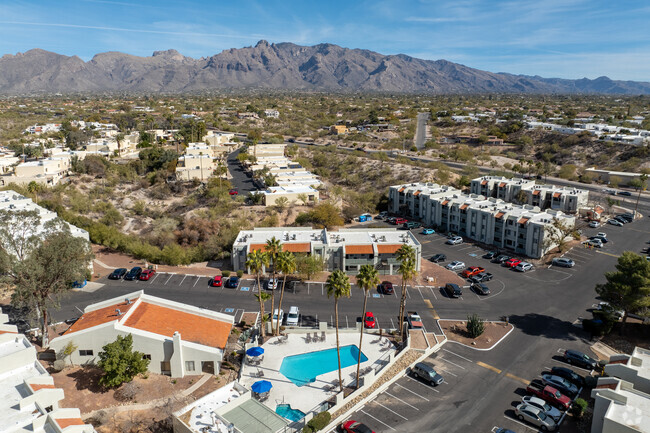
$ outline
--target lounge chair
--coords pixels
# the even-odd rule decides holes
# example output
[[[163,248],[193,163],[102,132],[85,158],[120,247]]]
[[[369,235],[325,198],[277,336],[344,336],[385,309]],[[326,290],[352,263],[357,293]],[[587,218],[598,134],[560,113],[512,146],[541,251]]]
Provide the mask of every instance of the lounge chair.
[[[322,330],[320,340],[324,342],[326,341],[326,333],[327,332],[323,331]]]
[[[319,342],[320,340],[319,336],[318,338],[318,333],[316,332],[314,332],[313,339],[314,342]]]
[[[311,341],[311,336],[308,332],[306,335],[306,343],[311,343],[312,339]]]
[[[264,372],[262,370],[258,369],[256,373],[253,374],[254,377],[264,377]]]

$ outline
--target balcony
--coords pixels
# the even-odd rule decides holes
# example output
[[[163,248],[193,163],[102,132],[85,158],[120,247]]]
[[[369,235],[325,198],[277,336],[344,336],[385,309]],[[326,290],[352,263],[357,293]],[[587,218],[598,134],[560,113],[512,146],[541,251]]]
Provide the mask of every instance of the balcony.
[[[352,265],[362,265],[369,264],[374,265],[374,261],[372,258],[366,259],[358,259],[360,258],[354,259],[347,259],[346,257],[345,262],[345,266]]]

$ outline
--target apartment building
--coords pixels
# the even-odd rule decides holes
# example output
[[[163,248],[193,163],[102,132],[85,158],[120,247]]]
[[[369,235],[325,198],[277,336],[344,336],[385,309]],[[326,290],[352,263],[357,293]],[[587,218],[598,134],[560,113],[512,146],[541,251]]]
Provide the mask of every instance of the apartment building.
[[[558,210],[541,211],[539,207],[528,205],[517,205],[506,202],[502,199],[475,194],[465,194],[454,188],[430,183],[423,184],[413,183],[389,187],[389,210],[393,213],[399,214],[422,221],[426,225],[436,227],[440,230],[454,233],[502,249],[507,249],[519,254],[534,258],[540,258],[549,250],[555,247],[546,235],[546,231],[555,230],[553,223],[557,218],[564,226],[571,227],[575,225],[575,218]]]
[[[14,173],[0,177],[0,185],[4,186],[11,183],[22,184],[28,184],[33,181],[39,184],[49,186],[53,186],[59,183],[68,173],[70,169],[70,159],[61,157],[50,157],[45,159],[20,163],[15,166]]]
[[[591,428],[591,433],[650,433],[650,394],[636,389],[636,385],[616,377],[600,377],[595,388],[591,392],[591,396],[594,400],[594,404]]]
[[[630,181],[634,179],[639,179],[642,173],[625,172],[613,171],[597,169],[594,167],[585,170],[586,173],[591,175],[597,180],[609,184],[613,180],[611,179],[616,179],[617,183],[622,186],[629,185]],[[650,178],[646,180],[646,188],[650,188]]]
[[[609,362],[604,369],[606,374],[610,376],[615,376],[633,384],[634,388],[647,394],[650,394],[650,350],[636,347],[631,355],[623,354],[615,355],[611,356]]]
[[[228,143],[233,144],[232,142],[235,136],[235,133],[229,133],[213,131],[208,131],[208,133],[202,138],[202,142],[204,142],[209,145],[224,145]]]
[[[587,206],[589,191],[570,187],[563,187],[552,185],[536,185],[534,180],[518,178],[509,179],[504,177],[490,176],[484,176],[471,180],[470,191],[473,194],[496,198],[509,202],[532,205],[543,209],[551,209],[573,214],[577,213],[580,208]]]
[[[184,152],[185,155],[208,155],[214,158],[224,157],[232,150],[229,146],[218,144],[210,144],[202,142],[196,142],[192,143],[189,143]]]
[[[50,347],[58,353],[71,341],[79,348],[69,357],[74,364],[95,363],[103,346],[116,340],[118,335],[125,336],[131,334],[133,338],[133,349],[142,353],[150,360],[149,371],[174,377],[184,377],[185,375],[218,374],[229,334],[232,328],[234,316],[146,295],[143,290],[86,306],[82,315],[64,334],[51,340]]]
[[[282,242],[283,250],[298,254],[315,255],[321,257],[326,271],[331,271],[339,269],[355,275],[363,264],[371,264],[382,274],[396,275],[400,262],[396,258],[395,253],[404,244],[412,246],[416,255],[416,269],[420,271],[421,245],[411,232],[385,228],[377,229],[341,229],[337,231],[329,232],[325,229],[317,229],[298,227],[280,227],[278,228],[256,228],[252,230],[241,231],[233,245],[232,256],[232,265],[235,270],[246,270],[247,255],[254,250],[265,250],[266,241],[274,237]]]
[[[191,181],[195,179],[204,182],[211,177],[214,171],[217,167],[217,164],[212,156],[207,154],[186,154],[180,157],[179,156],[176,171],[176,179],[182,181]]]

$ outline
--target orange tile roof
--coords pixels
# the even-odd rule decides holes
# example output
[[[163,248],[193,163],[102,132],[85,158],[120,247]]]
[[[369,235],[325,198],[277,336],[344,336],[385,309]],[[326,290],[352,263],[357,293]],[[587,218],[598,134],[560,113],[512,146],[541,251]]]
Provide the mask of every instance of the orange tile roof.
[[[400,188],[398,192],[400,192],[400,193],[404,191],[405,189],[405,187],[401,187],[403,188]]]
[[[124,314],[130,310],[134,305],[137,298],[131,300],[131,302],[128,306],[124,301],[107,307],[85,313],[63,334],[67,334],[79,331],[103,324],[118,320],[118,316],[114,310],[118,309]]]
[[[463,210],[467,209],[468,206],[469,208],[469,204],[464,204],[460,206],[460,209]]]
[[[558,192],[553,194],[553,198],[560,198],[561,194],[561,193]]]
[[[418,195],[423,191],[419,190],[417,191],[412,195],[416,196]]]
[[[449,200],[446,200],[442,202],[442,206],[446,206],[449,202]]]
[[[29,387],[33,390],[31,391],[35,392],[41,389],[53,389],[55,388],[54,384],[29,384]]]
[[[70,426],[79,425],[84,425],[84,422],[79,418],[58,418],[60,419],[56,419],[57,424],[59,425],[62,430]]]
[[[529,221],[529,218],[525,217],[522,218],[518,220],[518,224],[524,224]]]
[[[504,212],[498,212],[495,217],[497,219],[498,219],[502,218],[505,214]]]
[[[373,246],[371,245],[346,245],[345,248],[345,254],[369,254],[373,255],[374,253]]]
[[[260,250],[264,252],[266,251],[266,244],[250,244],[249,247],[249,252],[255,251],[256,250]]]
[[[534,190],[533,193],[533,195],[538,195],[542,192],[539,190]]]
[[[487,180],[483,180],[481,183],[481,185],[485,186],[486,184],[487,186],[488,182]]]
[[[499,187],[504,187],[508,184],[505,182],[501,182],[499,185]]]
[[[307,253],[311,252],[311,245],[308,241],[307,243],[282,243],[282,251],[285,251],[295,253]],[[249,247],[249,252],[257,250],[266,251],[266,244],[251,244]]]
[[[378,253],[381,254],[393,254],[402,247],[403,244],[379,244],[381,245],[377,245]]]
[[[18,332],[10,331],[4,331],[0,330],[0,334],[10,333],[11,334],[15,334]]]
[[[183,340],[217,348],[224,349],[232,327],[231,323],[178,310],[145,302],[141,302],[140,304],[124,324],[125,326],[169,337],[173,337],[174,332],[179,331]]]

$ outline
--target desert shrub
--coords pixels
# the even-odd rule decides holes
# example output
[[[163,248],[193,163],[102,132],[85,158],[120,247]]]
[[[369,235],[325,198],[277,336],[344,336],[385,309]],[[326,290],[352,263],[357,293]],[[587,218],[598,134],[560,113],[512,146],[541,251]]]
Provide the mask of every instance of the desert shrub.
[[[222,272],[222,276],[225,278],[226,278],[230,277],[231,273],[231,272],[227,270],[223,270]]]
[[[244,273],[244,271],[242,270],[238,270],[237,272],[237,276],[240,278],[242,278],[242,277]]]
[[[573,406],[571,407],[571,411],[572,415],[578,418],[582,417],[588,406],[588,402],[585,400],[581,398],[577,398],[574,402]]]
[[[471,314],[473,315],[468,315],[466,327],[470,337],[472,338],[476,338],[482,334],[485,329],[485,325],[484,320],[480,318],[477,314]]]
[[[328,411],[324,411],[314,416],[311,420],[307,422],[307,425],[303,429],[303,433],[309,433],[319,431],[328,425],[331,420],[331,415]]]

